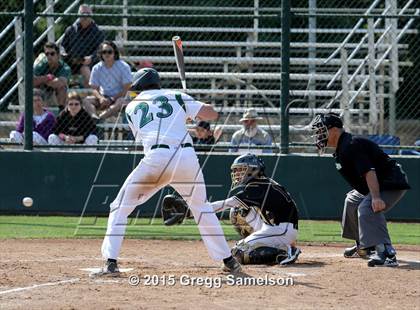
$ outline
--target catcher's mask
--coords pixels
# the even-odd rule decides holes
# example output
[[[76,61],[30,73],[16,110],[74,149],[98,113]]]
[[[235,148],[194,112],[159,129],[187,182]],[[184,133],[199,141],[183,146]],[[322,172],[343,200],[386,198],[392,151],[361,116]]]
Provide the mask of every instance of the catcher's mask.
[[[249,154],[242,155],[236,158],[231,166],[231,170],[232,188],[233,188],[241,184],[246,184],[250,179],[264,175],[264,171],[265,167],[264,162],[260,158],[253,154],[247,153]]]
[[[334,127],[339,128],[343,128],[343,124],[338,114],[332,113],[328,113],[326,114],[321,114],[316,116],[311,123],[313,134],[312,136],[314,139],[315,144],[318,149],[320,154],[324,153],[324,151],[327,145],[329,136],[329,132],[328,130]]]

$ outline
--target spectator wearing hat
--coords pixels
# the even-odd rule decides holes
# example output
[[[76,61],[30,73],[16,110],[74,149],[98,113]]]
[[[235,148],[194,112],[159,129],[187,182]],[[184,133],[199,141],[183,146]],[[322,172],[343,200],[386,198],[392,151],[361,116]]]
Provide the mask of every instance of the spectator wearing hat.
[[[83,78],[83,86],[88,89],[92,66],[99,61],[97,54],[98,47],[104,40],[104,33],[99,28],[93,19],[87,15],[92,15],[92,8],[85,4],[81,4],[78,13],[87,16],[81,16],[73,25],[69,26],[66,30],[61,44],[65,52],[63,56],[65,60],[69,65],[73,74],[81,74]]]
[[[267,132],[262,129],[258,127],[258,120],[262,119],[258,114],[256,110],[251,108],[246,110],[240,120],[243,126],[243,128],[235,132],[232,137],[231,142],[232,146],[247,145],[249,149],[242,149],[243,151],[255,153],[271,153],[272,151],[268,149],[263,150],[259,149],[252,149],[252,146],[271,145],[272,141],[271,137]],[[237,152],[239,148],[231,148],[231,152]]]
[[[210,129],[210,125],[208,122],[204,121],[200,121],[196,124],[194,135],[195,133],[195,137],[193,137],[193,144],[210,145],[215,144],[215,139],[211,130]]]

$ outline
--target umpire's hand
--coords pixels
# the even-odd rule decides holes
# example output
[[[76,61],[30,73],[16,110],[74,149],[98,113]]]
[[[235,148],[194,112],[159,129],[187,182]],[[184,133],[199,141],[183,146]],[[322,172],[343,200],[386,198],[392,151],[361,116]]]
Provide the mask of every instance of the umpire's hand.
[[[375,213],[381,212],[381,211],[385,210],[386,206],[385,202],[380,198],[374,198],[376,199],[372,199],[372,208]]]

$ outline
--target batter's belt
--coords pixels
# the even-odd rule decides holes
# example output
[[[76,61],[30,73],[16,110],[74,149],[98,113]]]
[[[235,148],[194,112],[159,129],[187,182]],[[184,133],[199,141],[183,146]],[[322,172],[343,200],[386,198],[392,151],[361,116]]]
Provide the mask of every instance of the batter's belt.
[[[170,149],[170,146],[166,144],[154,144],[156,145],[152,145],[150,149],[152,150],[154,149],[161,148]],[[192,147],[192,144],[190,143],[184,143],[179,145],[183,148],[189,147]]]

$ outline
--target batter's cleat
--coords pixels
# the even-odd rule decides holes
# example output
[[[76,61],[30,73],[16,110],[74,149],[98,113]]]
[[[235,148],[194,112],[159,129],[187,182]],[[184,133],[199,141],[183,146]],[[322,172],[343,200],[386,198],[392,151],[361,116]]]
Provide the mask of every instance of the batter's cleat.
[[[348,248],[347,247],[344,251],[344,257],[347,258],[362,258],[366,259],[370,257],[369,256],[373,254],[375,248],[373,247],[366,248],[362,248],[356,245],[355,246]]]
[[[301,251],[299,248],[295,247],[288,247],[288,257],[279,261],[279,258],[283,258],[283,257],[279,255],[276,259],[276,262],[281,265],[289,265],[295,263],[301,253]]]
[[[237,273],[241,272],[242,269],[240,264],[239,263],[235,258],[231,256],[230,258],[229,258],[225,261],[223,263],[222,269],[224,272]]]
[[[396,255],[389,255],[385,252],[381,252],[371,256],[368,262],[368,266],[371,267],[379,266],[388,267],[396,267],[399,265],[397,260]]]
[[[100,270],[96,272],[92,272],[90,275],[91,278],[102,277],[116,277],[120,276],[119,268],[118,267],[117,262],[111,261],[107,261],[104,266]]]

